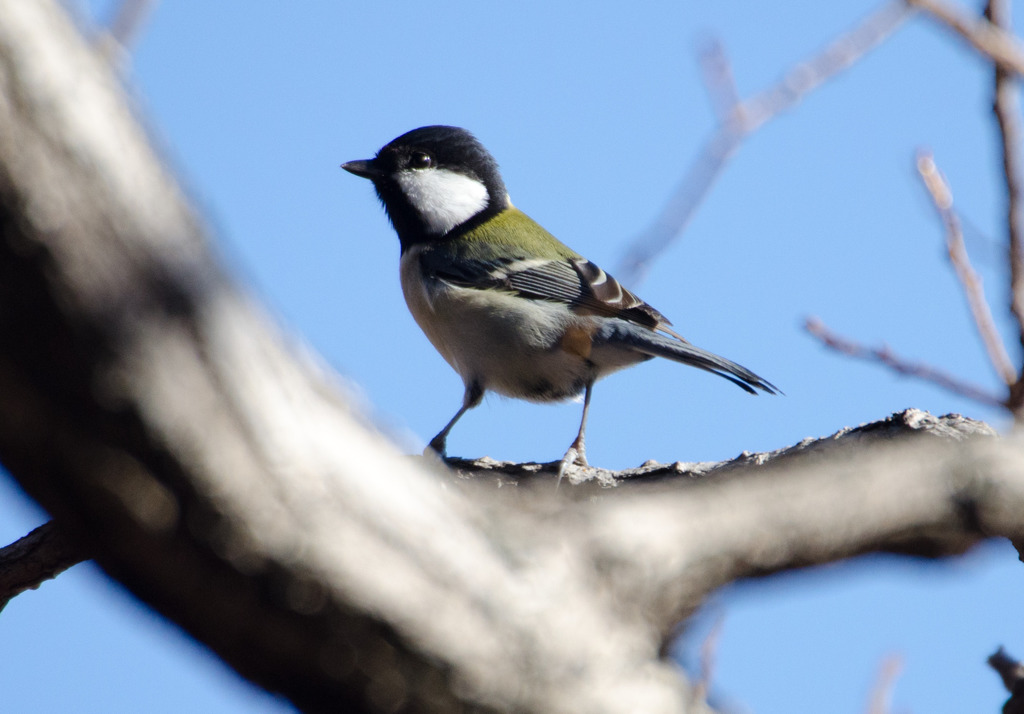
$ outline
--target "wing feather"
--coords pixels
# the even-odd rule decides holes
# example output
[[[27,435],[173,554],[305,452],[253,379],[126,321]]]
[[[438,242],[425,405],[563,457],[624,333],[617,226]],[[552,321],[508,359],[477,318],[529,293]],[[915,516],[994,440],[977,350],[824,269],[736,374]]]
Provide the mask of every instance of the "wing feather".
[[[491,260],[461,257],[455,261],[442,250],[426,250],[419,256],[424,274],[461,287],[476,289],[497,289],[509,291],[529,299],[544,300],[564,303],[578,313],[620,318],[656,330],[663,331],[679,339],[684,339],[668,327],[672,323],[663,315],[620,284],[617,280],[595,264],[583,258],[560,258],[504,257]]]

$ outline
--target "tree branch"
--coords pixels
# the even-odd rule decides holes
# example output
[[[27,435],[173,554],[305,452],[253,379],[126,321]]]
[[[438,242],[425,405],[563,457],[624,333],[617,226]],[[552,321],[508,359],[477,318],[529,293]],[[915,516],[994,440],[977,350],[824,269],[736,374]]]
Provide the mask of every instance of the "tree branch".
[[[37,588],[44,581],[52,578],[88,557],[78,544],[65,537],[53,521],[37,528],[19,540],[0,549],[0,610],[13,597],[27,590]]]
[[[1011,697],[1004,705],[1002,709],[1003,714],[1024,714],[1024,666],[1018,661],[1009,656],[1001,646],[995,653],[988,658],[987,662],[999,675]]]
[[[690,614],[709,591],[735,580],[836,561],[869,552],[884,551],[930,557],[959,554],[984,538],[1002,534],[1021,546],[1024,532],[1018,509],[1024,507],[1024,452],[1019,444],[993,441],[955,447],[929,441],[912,447],[899,444],[848,454],[846,460],[807,461],[684,491],[669,489],[613,500],[593,508],[594,520],[586,534],[598,567],[617,587],[620,604],[662,622]]]
[[[918,172],[945,229],[948,255],[963,289],[974,323],[991,363],[997,374],[1009,388],[1018,381],[1018,374],[1013,366],[992,316],[980,277],[974,270],[968,257],[959,218],[953,207],[953,195],[948,183],[937,167],[931,154],[923,151],[918,154],[916,165]]]
[[[967,14],[955,5],[939,0],[905,0],[907,4],[924,11],[950,29],[986,58],[996,63],[1002,70],[1019,75],[1024,74],[1024,47],[1015,36],[984,19]]]
[[[979,386],[967,382],[924,363],[909,361],[895,354],[887,346],[877,347],[868,347],[832,332],[819,319],[811,317],[805,320],[804,329],[825,346],[843,354],[859,359],[881,363],[896,373],[931,383],[946,390],[985,405],[1005,408],[1005,401],[1000,397]]]
[[[718,125],[656,219],[628,246],[616,272],[624,283],[636,284],[641,281],[650,265],[680,236],[730,158],[747,137],[776,116],[792,108],[817,88],[854,64],[898,28],[909,14],[904,0],[890,0],[851,30],[839,37],[818,54],[793,68],[776,84],[745,100],[726,106],[725,102],[734,100],[737,95],[728,62],[719,45],[713,43],[706,48],[701,63],[713,105],[719,117]]]
[[[120,0],[113,13],[108,25],[100,30],[96,43],[101,54],[118,69],[123,70],[129,65],[130,55],[149,17],[155,9],[158,0]]]
[[[994,73],[994,87],[993,110],[999,130],[1006,195],[1006,219],[1010,280],[1010,311],[1016,322],[1019,343],[1024,349],[1024,233],[1024,186],[1022,180],[1021,152],[1024,148],[1019,102],[1018,77],[997,62]],[[1007,33],[1010,31],[1012,7],[1006,0],[990,0],[984,14],[992,25]],[[1024,410],[1024,369],[1011,384],[1008,406],[1017,418]]]
[[[885,657],[880,666],[876,681],[873,687],[866,714],[890,714],[891,708],[892,693],[895,683],[903,668],[903,659],[898,655],[890,655]]]
[[[593,467],[569,472],[564,479],[576,487],[564,496],[573,500],[589,500],[606,493],[608,489],[628,485],[668,483],[680,487],[722,478],[739,471],[785,466],[811,455],[820,460],[843,457],[851,447],[865,448],[911,437],[923,436],[956,442],[976,437],[994,437],[997,433],[987,424],[957,415],[934,416],[916,409],[906,409],[885,419],[851,428],[844,428],[826,437],[802,439],[799,443],[768,452],[754,453],[744,452],[732,459],[718,462],[677,462],[666,464],[649,461],[638,467],[614,471]],[[499,461],[486,457],[475,459],[447,457],[444,464],[462,476],[477,482],[485,480],[499,487],[513,487],[519,492],[536,493],[529,489],[540,488],[538,499],[544,502],[551,496],[546,492],[551,480],[558,477],[561,461],[522,463]],[[540,507],[526,500],[522,505],[529,508]]]

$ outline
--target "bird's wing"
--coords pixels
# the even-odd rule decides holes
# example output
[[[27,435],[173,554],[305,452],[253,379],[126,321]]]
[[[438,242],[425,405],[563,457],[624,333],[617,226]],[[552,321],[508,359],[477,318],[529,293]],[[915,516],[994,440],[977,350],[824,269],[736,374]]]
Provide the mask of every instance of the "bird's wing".
[[[505,290],[529,299],[562,302],[578,313],[620,318],[652,329],[666,332],[679,339],[683,339],[668,328],[671,323],[658,311],[633,294],[596,265],[581,257],[555,258],[515,257],[498,257],[490,259],[480,256],[480,245],[476,244],[474,257],[449,255],[446,250],[427,250],[420,254],[421,267],[425,273],[453,285],[469,288]]]

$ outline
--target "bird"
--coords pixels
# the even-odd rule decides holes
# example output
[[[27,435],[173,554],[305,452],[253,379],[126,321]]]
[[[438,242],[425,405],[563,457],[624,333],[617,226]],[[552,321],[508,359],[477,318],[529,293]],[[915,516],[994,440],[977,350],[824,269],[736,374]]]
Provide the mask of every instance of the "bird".
[[[463,402],[452,418],[429,443],[428,449],[445,458],[448,436],[455,424],[489,392],[536,402],[554,402],[583,396],[583,411],[577,435],[559,463],[559,479],[569,466],[587,467],[585,434],[593,387],[598,378],[658,356],[720,375],[750,393],[779,394],[779,388],[741,365],[693,345],[673,330],[668,319],[592,262],[567,246],[512,204],[496,160],[469,131],[455,126],[432,125],[410,130],[383,146],[372,159],[343,162],[341,168],[371,182],[401,245],[400,278],[405,301],[420,329],[464,382]]]

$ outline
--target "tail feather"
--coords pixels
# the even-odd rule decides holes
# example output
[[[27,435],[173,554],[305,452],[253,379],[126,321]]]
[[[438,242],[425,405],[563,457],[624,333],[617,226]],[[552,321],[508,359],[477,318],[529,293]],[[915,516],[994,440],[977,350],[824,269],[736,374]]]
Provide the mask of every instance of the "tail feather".
[[[686,342],[652,331],[647,328],[620,321],[610,321],[604,325],[598,336],[608,344],[619,344],[642,353],[665,358],[702,369],[727,379],[751,394],[757,394],[757,389],[769,394],[778,394],[782,392],[776,386],[743,366]]]

